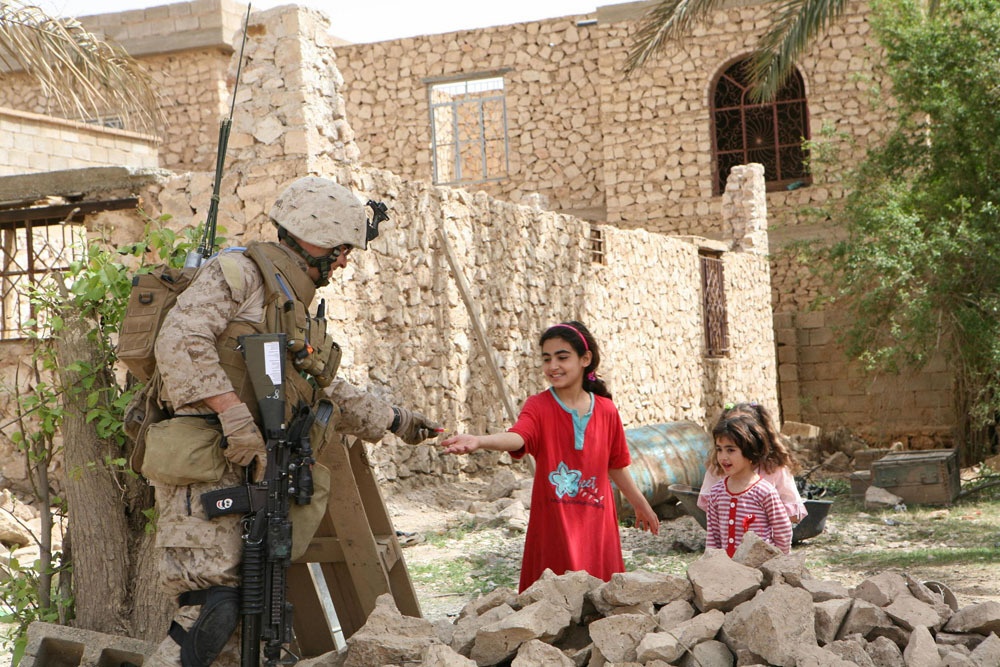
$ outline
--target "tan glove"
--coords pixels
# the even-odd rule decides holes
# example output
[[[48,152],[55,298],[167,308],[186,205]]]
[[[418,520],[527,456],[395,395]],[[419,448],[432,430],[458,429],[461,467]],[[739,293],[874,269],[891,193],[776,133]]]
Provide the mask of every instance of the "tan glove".
[[[225,457],[231,462],[241,466],[248,466],[256,460],[253,477],[255,482],[259,482],[264,478],[267,462],[267,453],[263,438],[246,404],[239,403],[218,414],[225,438],[226,446],[223,450]]]
[[[418,444],[427,439],[434,436],[441,431],[441,426],[418,412],[397,407],[393,407],[394,417],[390,430],[408,444]]]

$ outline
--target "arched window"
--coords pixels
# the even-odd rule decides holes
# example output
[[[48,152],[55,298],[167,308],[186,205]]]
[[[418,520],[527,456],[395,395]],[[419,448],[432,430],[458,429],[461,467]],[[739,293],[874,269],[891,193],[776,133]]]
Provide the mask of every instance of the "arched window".
[[[715,165],[714,194],[721,194],[733,166],[754,162],[764,165],[767,190],[794,189],[810,183],[802,141],[809,138],[808,115],[803,79],[797,70],[793,71],[773,102],[754,103],[749,94],[749,84],[746,72],[749,60],[740,60],[729,66],[716,82],[712,97],[714,130],[714,159]]]

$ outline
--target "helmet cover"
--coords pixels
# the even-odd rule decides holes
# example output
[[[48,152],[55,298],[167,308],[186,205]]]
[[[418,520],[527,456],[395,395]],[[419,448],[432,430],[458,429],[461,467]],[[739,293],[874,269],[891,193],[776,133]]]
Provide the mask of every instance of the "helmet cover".
[[[271,209],[269,216],[274,223],[283,228],[298,239],[322,248],[336,248],[343,244],[362,249],[367,248],[367,217],[361,201],[347,188],[329,179],[309,175],[292,182],[280,195]]]

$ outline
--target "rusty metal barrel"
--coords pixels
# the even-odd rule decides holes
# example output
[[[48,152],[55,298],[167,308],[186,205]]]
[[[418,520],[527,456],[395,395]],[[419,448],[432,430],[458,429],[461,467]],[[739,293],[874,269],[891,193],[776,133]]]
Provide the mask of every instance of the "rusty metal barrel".
[[[713,443],[711,436],[702,426],[690,421],[680,421],[643,426],[626,430],[625,434],[631,457],[630,473],[637,486],[649,503],[654,507],[672,498],[674,494],[668,489],[671,484],[683,484],[696,487],[700,486],[706,471],[706,461]]]

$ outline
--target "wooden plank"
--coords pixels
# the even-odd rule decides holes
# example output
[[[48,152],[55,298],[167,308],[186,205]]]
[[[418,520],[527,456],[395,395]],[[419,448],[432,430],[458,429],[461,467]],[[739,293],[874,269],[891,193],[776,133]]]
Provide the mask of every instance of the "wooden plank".
[[[340,544],[344,554],[344,560],[350,573],[351,583],[365,617],[374,609],[376,598],[389,590],[387,574],[382,566],[382,560],[370,526],[365,505],[361,496],[352,468],[346,444],[331,441],[324,449],[321,455],[321,462],[331,470],[331,494],[328,502],[327,515],[333,523],[334,534],[340,538]]]
[[[478,308],[472,299],[470,290],[464,274],[445,231],[442,227],[438,227],[437,232],[466,308],[473,322],[473,326],[476,337],[498,389],[510,423],[516,422],[517,414],[506,386],[505,382],[494,357],[494,351],[490,343],[480,317]]]
[[[402,614],[414,617],[422,617],[417,597],[407,570],[393,525],[373,471],[373,467],[367,458],[363,443],[356,440],[349,449],[351,465],[361,498],[364,504],[369,524],[387,550],[383,555],[383,563],[387,577],[386,584],[392,593],[396,606]]]

